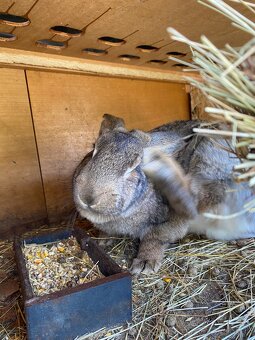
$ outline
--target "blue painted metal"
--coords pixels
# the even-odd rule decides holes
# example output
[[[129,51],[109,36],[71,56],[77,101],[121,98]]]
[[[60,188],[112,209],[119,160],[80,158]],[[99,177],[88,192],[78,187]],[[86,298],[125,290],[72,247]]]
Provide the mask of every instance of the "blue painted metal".
[[[25,311],[27,326],[28,339],[33,340],[70,340],[82,335],[99,329],[105,327],[111,327],[131,321],[132,315],[131,282],[131,275],[127,272],[123,272],[119,266],[111,259],[87,236],[78,240],[83,248],[87,246],[90,252],[94,261],[98,260],[98,266],[102,265],[102,271],[105,271],[105,267],[110,268],[106,271],[113,274],[100,279],[84,284],[69,288],[40,297],[34,296],[31,292],[31,287],[28,280],[24,259],[21,255],[21,247],[24,239],[15,242],[15,249],[18,269],[20,274],[21,282],[25,299]],[[66,231],[36,236],[32,238],[26,239],[26,243],[42,243],[51,242],[69,237],[73,232],[67,229]],[[116,273],[116,268],[119,269]]]
[[[29,238],[24,239],[24,241],[28,244],[34,243],[39,244],[54,242],[66,239],[72,235],[73,233],[74,232],[70,229],[66,229],[62,230],[56,231],[53,233],[42,233]]]
[[[76,337],[99,329],[103,327],[111,327],[131,320],[131,314],[130,277],[123,277],[123,278],[111,281],[100,285],[52,299],[40,303],[36,303],[30,306],[26,306],[25,310],[27,322],[28,339],[67,340],[73,339]]]

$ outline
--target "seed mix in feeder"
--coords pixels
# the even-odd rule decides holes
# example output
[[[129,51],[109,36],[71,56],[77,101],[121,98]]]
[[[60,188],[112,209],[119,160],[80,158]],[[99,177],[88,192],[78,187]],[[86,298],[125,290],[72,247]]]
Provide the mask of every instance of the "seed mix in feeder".
[[[43,295],[57,291],[69,287],[73,287],[94,280],[103,276],[99,269],[98,265],[93,263],[86,251],[81,250],[80,246],[75,238],[72,236],[67,239],[52,243],[40,244],[24,244],[23,248],[23,252],[25,259],[31,285],[35,295]]]

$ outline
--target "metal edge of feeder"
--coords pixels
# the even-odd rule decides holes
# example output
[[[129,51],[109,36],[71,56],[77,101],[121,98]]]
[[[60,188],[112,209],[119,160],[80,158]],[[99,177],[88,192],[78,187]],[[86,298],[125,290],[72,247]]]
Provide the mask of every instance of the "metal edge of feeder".
[[[63,296],[69,294],[108,282],[126,277],[132,278],[131,274],[127,271],[125,271],[107,254],[97,244],[82,228],[78,227],[74,229],[68,229],[68,228],[58,231],[49,232],[49,231],[38,233],[34,236],[26,238],[21,236],[15,238],[14,243],[14,247],[15,257],[19,274],[22,278],[21,287],[23,295],[25,298],[25,305],[30,305]],[[31,243],[46,243],[60,241],[73,235],[77,240],[82,250],[86,251],[94,263],[98,262],[99,269],[105,277],[96,279],[92,281],[81,284],[74,287],[69,287],[41,296],[35,296],[32,289],[24,257],[22,251],[22,245],[24,241]]]
[[[123,318],[123,322],[127,321],[131,321],[132,317],[131,276],[129,272],[122,270],[96,243],[96,242],[89,237],[84,230],[78,227],[74,230],[68,229],[49,233],[49,230],[47,233],[43,232],[32,237],[27,238],[19,237],[15,239],[14,246],[16,261],[21,283],[22,292],[24,297],[24,305],[26,312],[26,318],[34,321],[35,315],[43,304],[54,304],[53,308],[58,305],[57,302],[70,297],[74,294],[89,294],[95,289],[101,289],[110,285],[115,285],[119,290],[122,287],[126,289],[125,297],[126,301],[124,301],[123,307],[125,310],[122,316],[118,315],[105,325],[105,327],[114,326],[121,323],[118,319]],[[47,294],[43,296],[35,296],[33,293],[28,274],[24,257],[22,251],[22,245],[24,241],[31,243],[35,243],[35,241],[40,241],[44,243],[61,240],[72,235],[75,237],[79,243],[82,250],[86,250],[94,263],[98,261],[99,268],[106,277],[97,279],[77,286],[63,289],[59,291]],[[29,338],[33,339],[31,328],[30,321],[27,325],[28,329]],[[89,332],[96,329],[92,324],[91,329],[86,330]],[[109,314],[110,316],[112,306],[109,304]],[[114,300],[118,299],[118,296],[113,296]],[[91,306],[93,313],[93,307],[96,311],[96,306]],[[117,301],[111,301],[112,305]],[[123,316],[123,315],[125,315],[125,321]],[[118,294],[122,295],[119,291]],[[63,335],[60,336],[64,339]],[[116,318],[116,324],[114,321]]]
[[[27,323],[28,339],[35,340],[41,340],[45,339],[50,340],[69,340],[98,330],[104,328],[112,328],[123,324],[132,320],[131,285],[130,279],[123,274],[123,277],[113,278],[100,284],[98,281],[98,286],[93,285],[89,288],[81,289],[74,293],[69,294],[56,298],[47,300],[41,303],[35,303],[29,306],[25,306],[25,311]]]
[[[91,259],[92,259],[94,263],[99,262],[98,264],[99,268],[103,275],[108,276],[116,274],[125,272],[127,275],[131,277],[131,274],[127,271],[125,271],[100,247],[95,240],[91,239],[89,235],[87,234],[85,230],[79,227],[75,227],[73,235],[75,236],[78,241],[80,245],[81,249],[86,251]]]

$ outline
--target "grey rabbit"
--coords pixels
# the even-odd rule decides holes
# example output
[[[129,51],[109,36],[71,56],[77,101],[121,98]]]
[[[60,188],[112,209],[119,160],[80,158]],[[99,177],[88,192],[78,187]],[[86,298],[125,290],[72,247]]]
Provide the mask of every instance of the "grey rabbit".
[[[141,240],[137,256],[133,261],[131,272],[135,274],[143,273],[147,274],[158,270],[161,264],[164,251],[170,242],[176,242],[190,232],[205,235],[210,238],[226,240],[255,236],[255,214],[247,212],[235,213],[242,210],[244,201],[252,195],[251,191],[246,187],[235,184],[232,178],[233,166],[240,162],[231,151],[227,141],[221,139],[216,142],[209,138],[195,135],[192,128],[200,126],[201,121],[178,121],[164,125],[147,132],[137,130],[127,131],[123,119],[105,113],[102,121],[99,134],[93,152],[85,157],[76,170],[73,179],[73,193],[75,205],[81,216],[86,218],[90,221],[101,231],[110,235],[127,235]],[[205,213],[225,215],[234,214],[230,220],[226,219],[210,218]]]

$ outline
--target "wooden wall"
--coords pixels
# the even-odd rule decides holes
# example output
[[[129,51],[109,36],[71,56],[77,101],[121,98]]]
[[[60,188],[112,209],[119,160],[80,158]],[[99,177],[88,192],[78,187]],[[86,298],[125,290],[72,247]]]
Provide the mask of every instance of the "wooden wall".
[[[46,216],[46,208],[44,199],[37,154],[32,123],[24,71],[20,70],[1,69],[0,74],[0,176],[0,235],[5,234],[11,228],[28,223],[32,223],[34,219],[43,220]]]
[[[71,180],[74,169],[87,152],[91,150],[92,145],[97,135],[102,115],[106,112],[120,116],[124,118],[128,128],[138,128],[147,130],[172,120],[189,118],[189,100],[184,84],[174,84],[166,82],[160,82],[103,77],[32,71],[1,69],[0,74],[1,105],[0,110],[0,168],[0,201],[1,205],[0,218],[0,237],[3,231],[25,223],[30,223],[48,218],[51,223],[67,216],[73,206],[71,194]]]

